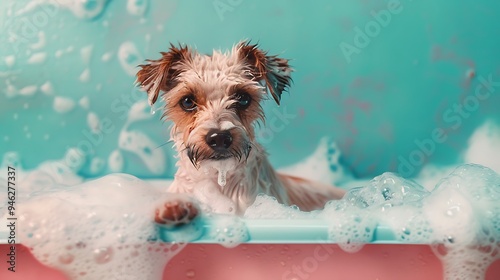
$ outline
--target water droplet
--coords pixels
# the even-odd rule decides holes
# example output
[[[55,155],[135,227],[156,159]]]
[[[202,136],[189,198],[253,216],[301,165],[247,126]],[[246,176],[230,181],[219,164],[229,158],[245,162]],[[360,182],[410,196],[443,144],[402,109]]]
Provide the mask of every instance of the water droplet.
[[[224,187],[226,184],[226,171],[224,170],[219,170],[218,175],[218,182],[219,186]]]
[[[446,210],[446,215],[450,217],[452,217],[456,215],[460,210],[461,209],[457,206],[453,206],[455,207],[450,207],[450,208]]]
[[[411,233],[410,229],[406,228],[402,228],[402,233],[406,235],[410,235]]]
[[[186,277],[192,279],[196,276],[196,274],[194,270],[190,269],[191,270],[187,270],[186,273]]]
[[[64,254],[60,255],[58,259],[61,264],[66,264],[64,265],[71,264],[73,262],[74,258],[75,257],[71,254],[67,253],[68,254]]]
[[[106,247],[104,248],[95,249],[94,252],[94,259],[97,264],[103,264],[109,262],[112,258],[113,254],[113,250],[109,247]]]

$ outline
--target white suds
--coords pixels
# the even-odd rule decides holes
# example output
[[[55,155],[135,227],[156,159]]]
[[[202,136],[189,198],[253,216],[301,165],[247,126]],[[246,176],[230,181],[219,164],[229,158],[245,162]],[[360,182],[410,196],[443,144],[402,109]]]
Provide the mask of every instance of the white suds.
[[[53,104],[53,108],[56,112],[61,113],[66,113],[70,111],[74,108],[75,104],[75,103],[72,99],[65,97],[56,96],[54,99]]]
[[[105,161],[101,158],[97,157],[93,157],[90,164],[90,172],[92,176],[94,176],[102,172],[103,169],[105,165]]]
[[[65,49],[61,49],[56,51],[55,53],[55,57],[58,58],[59,58],[66,54],[72,53],[74,51],[74,47],[72,46],[70,46]]]
[[[144,120],[150,119],[153,117],[148,113],[149,107],[146,100],[142,101],[139,101],[133,104],[129,111],[126,122],[120,133],[118,143],[118,147],[123,150],[133,153],[141,159],[151,173],[158,175],[162,174],[166,168],[166,157],[163,150],[159,149],[159,145],[146,134],[138,130],[129,130],[129,127],[132,123]]]
[[[144,15],[145,11],[147,10],[148,4],[148,0],[136,1],[138,0],[128,0],[127,3],[127,11],[132,15],[140,16]]]
[[[129,131],[125,130],[121,130],[119,138],[119,148],[126,151],[133,153],[139,157],[146,166],[151,173],[157,175],[162,174],[165,170],[166,166],[166,158],[163,150],[157,148],[159,145],[152,140],[152,139],[143,132],[136,130]]]
[[[279,173],[287,174],[321,182],[327,184],[339,184],[353,179],[353,176],[348,172],[345,169],[339,162],[341,155],[340,149],[338,148],[336,143],[327,137],[321,139],[315,151],[308,157],[300,162],[290,166],[284,167],[279,169]]]
[[[34,85],[30,85],[32,86],[26,86],[19,90],[19,94],[25,96],[31,96],[35,94],[38,88]]]
[[[90,79],[90,70],[91,69],[87,68],[80,74],[79,79],[82,82],[88,82]]]
[[[49,4],[56,7],[47,8],[48,11],[50,11],[50,15],[54,16],[58,11],[59,7],[63,7],[68,9],[77,17],[83,19],[92,19],[96,17],[102,13],[106,4],[107,4],[108,0],[93,0],[89,1],[87,0],[83,1],[71,0],[31,0],[24,8],[17,11],[16,15],[21,15],[31,11],[41,5],[45,5]]]
[[[15,64],[16,58],[14,55],[10,55],[5,57],[5,62],[7,66],[7,67],[11,67]]]
[[[101,130],[101,123],[99,118],[95,112],[89,112],[87,115],[87,124],[90,129],[93,133],[99,133]]]
[[[81,98],[78,102],[81,108],[82,107],[84,109],[88,110],[90,107],[90,101],[88,96],[85,96]]]
[[[46,81],[40,88],[43,93],[47,95],[52,95],[54,94],[54,90],[51,82],[50,81]]]
[[[113,53],[114,52],[107,52],[103,54],[101,58],[101,59],[103,62],[107,62],[110,61],[111,57],[112,59]]]
[[[108,165],[111,172],[122,172],[124,165],[124,161],[122,153],[121,154],[120,150],[116,149],[109,155],[108,160]]]
[[[154,211],[169,195],[132,176],[123,174],[115,174],[74,186],[52,186],[51,190],[39,192],[27,201],[20,201],[18,237],[21,242],[32,249],[34,256],[45,265],[58,268],[74,280],[93,279],[160,279],[167,262],[182,249],[182,245],[156,242],[155,227],[153,221]]]
[[[137,102],[132,105],[128,113],[127,125],[132,123],[135,122],[150,119],[153,117],[149,112],[148,114],[148,109],[150,108],[147,101],[146,100],[142,100]]]
[[[46,44],[46,37],[44,31],[39,31],[38,36],[38,42],[31,44],[30,47],[35,50],[35,49],[39,49],[44,47]]]
[[[91,59],[93,49],[93,45],[89,45],[80,49],[80,53],[82,60],[85,65],[87,65],[90,63],[90,59]]]
[[[491,121],[488,121],[478,128],[469,139],[469,146],[464,155],[464,162],[469,163],[474,163],[484,165],[490,167],[498,173],[500,173],[500,162],[497,157],[500,156],[500,127]],[[496,155],[498,156],[491,156]]]
[[[243,242],[247,241],[249,238],[248,232],[244,223],[236,216],[221,216],[214,219],[214,224],[212,225],[208,234],[212,240],[228,248],[232,248],[237,246]]]
[[[35,53],[27,60],[28,64],[40,64],[45,62],[47,55],[45,52],[38,52],[40,53]]]
[[[126,41],[120,45],[118,52],[118,57],[120,64],[125,72],[130,76],[134,76],[137,71],[137,65],[141,64],[143,60],[142,57],[134,43],[129,41]]]

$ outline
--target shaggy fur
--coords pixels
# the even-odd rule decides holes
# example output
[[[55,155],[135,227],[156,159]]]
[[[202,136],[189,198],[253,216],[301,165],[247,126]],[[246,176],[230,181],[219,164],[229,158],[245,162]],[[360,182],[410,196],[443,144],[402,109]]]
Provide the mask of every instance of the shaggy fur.
[[[288,64],[288,60],[269,55],[248,42],[240,42],[229,52],[214,51],[211,55],[200,54],[185,46],[176,47],[171,44],[170,51],[162,53],[162,57],[156,60],[148,60],[137,74],[137,81],[147,92],[150,105],[156,103],[161,91],[166,104],[163,117],[172,121],[171,138],[178,153],[178,170],[169,191],[177,193],[188,193],[194,195],[209,211],[241,214],[252,204],[259,193],[264,193],[275,197],[280,202],[287,205],[297,205],[301,210],[308,211],[322,208],[327,201],[340,198],[345,194],[343,190],[298,178],[279,174],[271,167],[264,150],[256,141],[254,127],[255,122],[264,122],[264,113],[260,104],[268,92],[279,105],[282,92],[290,86],[292,70]],[[177,223],[190,220],[193,212],[198,212],[192,201],[179,201],[168,205],[157,211],[156,221],[162,223]],[[223,149],[214,149],[206,139],[214,132],[226,132],[230,134],[226,139],[230,145]],[[212,203],[216,196],[218,205]]]

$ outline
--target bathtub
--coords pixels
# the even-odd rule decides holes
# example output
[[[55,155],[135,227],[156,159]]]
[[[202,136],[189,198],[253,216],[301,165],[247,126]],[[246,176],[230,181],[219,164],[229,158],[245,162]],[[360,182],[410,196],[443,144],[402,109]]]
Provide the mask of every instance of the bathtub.
[[[311,220],[299,220],[292,223],[288,220],[245,220],[250,239],[234,248],[226,248],[204,235],[186,245],[164,268],[163,279],[179,279],[229,280],[282,279],[286,280],[299,279],[392,279],[418,280],[422,279],[437,280],[443,279],[443,269],[440,261],[433,252],[429,244],[404,244],[395,240],[393,234],[387,227],[377,226],[373,240],[356,253],[345,252],[336,243],[326,241],[328,231],[322,222]],[[28,248],[21,245],[16,245],[16,272],[8,271],[7,255],[11,250],[5,239],[0,244],[0,254],[3,258],[0,268],[0,279],[25,280],[66,280],[65,275],[61,272],[43,265],[32,256]],[[485,279],[496,280],[500,275],[500,261],[496,261],[488,268]],[[206,232],[211,228],[211,220],[204,220],[202,225]],[[167,239],[172,232],[159,228],[162,238]]]

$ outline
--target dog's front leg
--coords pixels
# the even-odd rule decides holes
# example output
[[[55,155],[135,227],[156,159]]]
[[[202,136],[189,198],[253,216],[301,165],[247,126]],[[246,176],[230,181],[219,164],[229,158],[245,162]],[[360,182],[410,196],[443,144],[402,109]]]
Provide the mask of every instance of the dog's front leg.
[[[200,212],[196,203],[189,199],[176,197],[172,197],[167,199],[164,203],[155,209],[155,214],[154,221],[160,224],[170,226],[176,226],[190,223],[193,219],[197,217]]]
[[[178,186],[178,182],[174,180],[168,191],[166,198],[160,205],[156,207],[154,221],[159,224],[170,226],[176,226],[190,223],[194,219],[199,215],[200,211],[198,204],[192,199],[186,191]]]

